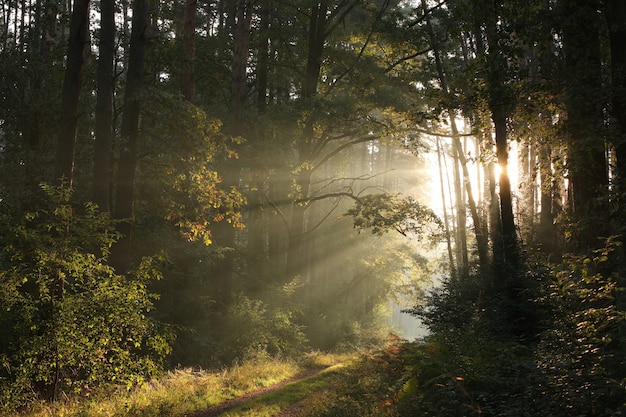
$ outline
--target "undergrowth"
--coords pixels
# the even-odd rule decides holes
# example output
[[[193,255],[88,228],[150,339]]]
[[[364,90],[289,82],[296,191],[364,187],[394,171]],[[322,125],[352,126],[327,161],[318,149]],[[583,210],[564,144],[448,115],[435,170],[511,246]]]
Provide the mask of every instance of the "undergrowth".
[[[137,417],[180,416],[204,409],[260,388],[269,386],[290,378],[302,371],[310,368],[327,366],[341,359],[335,356],[318,353],[308,354],[299,361],[264,358],[252,359],[219,371],[208,371],[189,369],[177,369],[169,372],[129,391],[121,388],[112,388],[107,392],[103,392],[91,398],[65,398],[55,403],[39,402],[31,404],[29,408],[18,414],[5,414],[6,417],[55,417],[73,416],[92,417],[119,417],[132,415]]]

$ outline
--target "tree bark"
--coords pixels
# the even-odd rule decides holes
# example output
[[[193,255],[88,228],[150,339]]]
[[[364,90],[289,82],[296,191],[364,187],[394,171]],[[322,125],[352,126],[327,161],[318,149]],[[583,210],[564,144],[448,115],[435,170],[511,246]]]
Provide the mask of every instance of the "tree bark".
[[[467,242],[467,220],[465,200],[465,185],[462,181],[461,171],[460,169],[462,148],[460,153],[458,148],[455,143],[452,148],[452,157],[453,168],[456,215],[457,222],[456,235],[457,264],[459,269],[460,278],[469,278],[469,262]]]

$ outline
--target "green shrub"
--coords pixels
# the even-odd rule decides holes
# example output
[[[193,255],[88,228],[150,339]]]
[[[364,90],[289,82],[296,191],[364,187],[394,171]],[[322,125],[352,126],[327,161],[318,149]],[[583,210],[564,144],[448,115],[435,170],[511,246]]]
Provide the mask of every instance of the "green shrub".
[[[76,392],[85,394],[106,383],[132,385],[161,370],[161,362],[169,350],[168,338],[147,315],[152,308],[152,296],[147,289],[147,281],[159,277],[151,259],[145,259],[135,273],[126,277],[117,275],[107,262],[110,247],[118,238],[108,215],[100,213],[94,205],[86,204],[82,207],[72,207],[70,191],[63,188],[43,187],[49,199],[49,206],[25,216],[13,224],[8,216],[3,217],[2,231],[5,237],[0,274],[0,330],[2,366],[0,373],[0,407],[11,408],[25,401],[29,392],[53,401],[63,393]]]
[[[306,342],[302,327],[294,321],[294,313],[283,308],[271,307],[263,301],[250,298],[240,293],[234,299],[227,316],[229,333],[226,337],[223,346],[225,346],[223,355],[224,361],[231,361],[237,359],[251,359],[257,356],[267,355],[271,356],[282,355],[290,356],[302,353]]]
[[[546,376],[545,394],[553,398],[553,415],[580,415],[613,416],[626,414],[626,355],[624,348],[626,329],[626,314],[617,301],[624,289],[618,286],[619,277],[611,272],[610,258],[622,243],[609,237],[605,247],[594,251],[589,255],[567,256],[561,264],[553,266],[549,281],[545,283],[543,302],[550,307],[549,323],[538,347],[538,364]]]

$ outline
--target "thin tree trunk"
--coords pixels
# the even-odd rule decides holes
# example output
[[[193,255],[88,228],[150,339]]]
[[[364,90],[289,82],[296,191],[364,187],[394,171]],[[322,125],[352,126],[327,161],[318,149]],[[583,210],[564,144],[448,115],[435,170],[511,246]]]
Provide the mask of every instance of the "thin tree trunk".
[[[619,195],[621,195],[626,186],[626,3],[622,0],[606,0],[605,16],[608,24],[611,56],[612,101],[613,107],[612,115],[615,121],[615,129],[612,140],[614,145],[617,161],[617,176],[619,180]],[[620,215],[622,224],[626,224],[626,202],[620,200]]]
[[[94,186],[93,195],[94,201],[103,212],[110,212],[112,173],[111,159],[113,136],[113,116],[114,72],[115,36],[115,9],[114,0],[101,0],[100,4],[101,12],[101,21],[99,51],[97,74],[97,91],[94,162]]]
[[[257,53],[258,57],[257,70],[257,108],[259,113],[264,113],[267,104],[268,92],[269,66],[269,62],[270,44],[269,39],[271,0],[264,0],[261,5],[260,17],[259,46]]]
[[[233,137],[242,136],[245,132],[245,109],[247,94],[247,62],[250,49],[250,34],[253,8],[250,0],[239,0],[231,11],[231,15],[229,19],[233,31],[234,49],[232,65],[231,96],[229,119],[230,123],[229,132]],[[226,222],[216,224],[215,231],[215,242],[221,247],[228,249],[220,259],[216,261],[215,270],[216,281],[215,286],[216,291],[214,295],[219,304],[225,309],[231,305],[234,276],[235,256],[234,252],[236,235],[234,227]],[[232,159],[227,161],[221,171],[222,175],[222,187],[228,190],[239,187],[241,171],[240,159]]]
[[[453,280],[458,278],[454,260],[454,255],[452,249],[450,230],[448,217],[445,199],[446,201],[443,172],[442,152],[440,144],[440,140],[437,136],[436,140],[436,144],[438,163],[442,206],[444,223],[444,231],[446,239],[447,248],[450,272]]]
[[[194,60],[195,62],[195,33],[197,17],[197,0],[185,0],[183,20],[183,53],[185,62],[185,66],[182,72],[181,91],[186,100],[192,103],[195,101],[196,90],[195,73]]]

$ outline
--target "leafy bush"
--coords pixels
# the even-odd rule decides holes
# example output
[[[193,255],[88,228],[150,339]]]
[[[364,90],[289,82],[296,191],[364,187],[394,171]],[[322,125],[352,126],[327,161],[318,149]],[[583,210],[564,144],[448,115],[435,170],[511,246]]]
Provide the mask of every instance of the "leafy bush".
[[[229,334],[225,336],[223,358],[227,361],[238,359],[251,359],[257,356],[270,355],[268,356],[283,355],[289,356],[302,353],[306,342],[302,327],[294,321],[294,313],[285,309],[276,307],[272,308],[263,301],[250,298],[240,293],[235,297],[227,315]]]
[[[549,281],[545,283],[543,302],[551,307],[550,323],[543,335],[538,350],[538,365],[546,375],[547,383],[545,393],[553,398],[553,415],[580,415],[613,416],[626,414],[626,380],[623,375],[626,370],[626,356],[624,349],[626,326],[626,313],[618,304],[617,300],[624,289],[618,287],[618,275],[606,273],[611,270],[610,259],[621,244],[616,238],[608,238],[605,247],[594,251],[589,255],[567,256],[562,264],[553,266]]]
[[[462,281],[450,280],[431,294],[424,308],[416,308],[412,312],[421,316],[433,334],[425,342],[407,346],[405,357],[408,372],[403,379],[400,408],[402,414],[461,416],[484,414],[498,416],[617,416],[626,414],[625,350],[626,314],[621,303],[624,289],[619,286],[620,276],[614,272],[621,253],[621,243],[615,238],[609,238],[604,247],[585,255],[565,255],[562,263],[554,265],[542,260],[526,268],[525,287],[533,289],[538,286],[542,292],[532,301],[522,299],[526,294],[518,293],[516,298],[499,299],[496,292],[491,293],[487,277],[476,276]],[[516,332],[507,331],[507,325],[535,330],[534,337],[518,337]],[[531,325],[514,323],[509,319],[532,309],[534,315],[525,315]]]
[[[71,206],[71,192],[64,188],[43,187],[49,199],[48,207],[28,214],[13,225],[9,216],[3,216],[2,231],[5,237],[1,255],[2,267],[0,274],[0,342],[2,365],[0,372],[0,407],[9,408],[25,401],[29,392],[54,401],[63,392],[89,393],[92,389],[106,383],[121,383],[129,386],[160,370],[162,360],[169,351],[168,338],[147,315],[152,308],[153,297],[147,290],[147,282],[159,277],[151,259],[146,259],[132,276],[120,276],[106,263],[109,250],[118,237],[109,216],[101,213],[91,203],[79,208]]]

